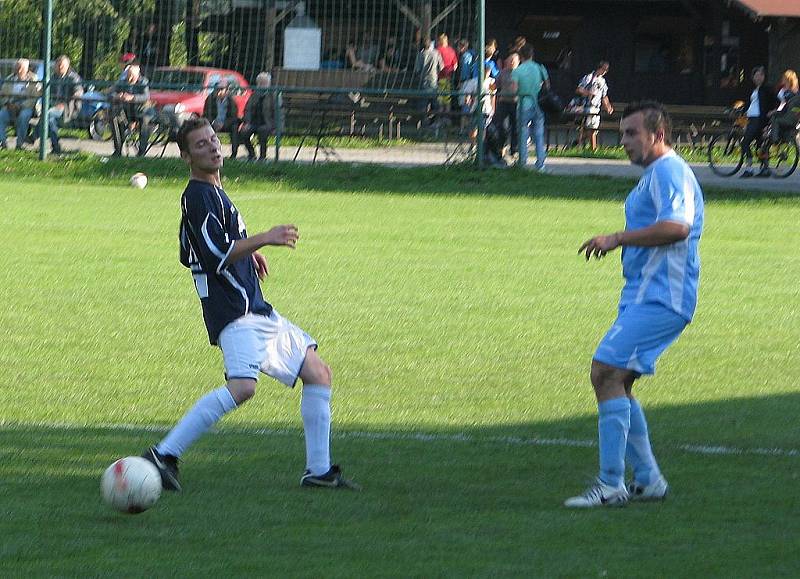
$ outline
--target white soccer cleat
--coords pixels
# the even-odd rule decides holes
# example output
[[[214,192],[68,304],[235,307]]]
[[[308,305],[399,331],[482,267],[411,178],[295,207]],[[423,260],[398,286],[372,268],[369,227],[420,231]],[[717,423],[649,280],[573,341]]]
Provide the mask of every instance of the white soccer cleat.
[[[571,508],[614,507],[620,507],[625,505],[628,501],[628,492],[624,486],[616,487],[608,485],[597,479],[593,485],[587,489],[585,493],[581,495],[569,498],[564,502],[564,506]]]
[[[667,496],[669,489],[668,484],[664,477],[660,475],[656,481],[648,485],[642,485],[634,480],[629,483],[627,487],[629,495],[629,499],[632,501],[649,502],[654,501],[663,501]]]

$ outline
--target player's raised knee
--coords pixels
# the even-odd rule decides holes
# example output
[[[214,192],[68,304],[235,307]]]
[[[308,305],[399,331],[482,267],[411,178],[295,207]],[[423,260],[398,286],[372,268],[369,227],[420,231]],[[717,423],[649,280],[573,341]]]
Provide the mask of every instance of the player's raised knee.
[[[254,396],[256,389],[256,380],[250,379],[233,379],[228,381],[227,386],[233,398],[237,405],[240,405]]]

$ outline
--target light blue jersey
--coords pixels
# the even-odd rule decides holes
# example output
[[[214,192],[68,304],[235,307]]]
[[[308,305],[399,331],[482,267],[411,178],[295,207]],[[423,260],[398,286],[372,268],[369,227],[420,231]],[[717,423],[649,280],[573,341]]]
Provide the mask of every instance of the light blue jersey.
[[[654,247],[624,246],[622,252],[623,275],[626,281],[620,300],[620,308],[631,304],[660,303],[688,321],[692,319],[696,306],[700,266],[699,243],[703,225],[704,207],[702,191],[691,169],[686,162],[672,150],[648,166],[637,185],[628,195],[625,204],[626,230],[635,230],[650,226],[660,221],[674,221],[688,224],[690,228],[689,237],[673,244]]]

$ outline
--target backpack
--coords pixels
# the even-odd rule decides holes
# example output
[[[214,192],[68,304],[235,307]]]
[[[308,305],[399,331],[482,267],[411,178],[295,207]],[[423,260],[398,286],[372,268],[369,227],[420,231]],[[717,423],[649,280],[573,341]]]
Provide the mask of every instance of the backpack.
[[[543,85],[538,96],[538,104],[542,111],[550,115],[560,114],[563,109],[563,104],[559,96],[553,91]],[[543,72],[542,76],[547,73],[543,65],[539,64],[540,68]]]

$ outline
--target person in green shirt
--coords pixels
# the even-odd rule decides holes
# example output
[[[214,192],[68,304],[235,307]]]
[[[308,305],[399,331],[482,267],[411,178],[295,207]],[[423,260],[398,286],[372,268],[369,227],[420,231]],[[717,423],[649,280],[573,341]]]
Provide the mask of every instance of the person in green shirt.
[[[536,157],[535,166],[538,172],[546,172],[545,165],[546,152],[544,138],[545,115],[538,104],[538,96],[543,85],[549,87],[549,78],[545,68],[534,60],[533,46],[526,44],[520,50],[520,56],[523,62],[511,73],[512,85],[512,90],[517,96],[517,108],[519,148],[519,166],[524,168],[527,163],[528,153],[528,140],[531,135],[535,143]]]

